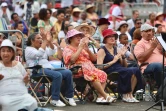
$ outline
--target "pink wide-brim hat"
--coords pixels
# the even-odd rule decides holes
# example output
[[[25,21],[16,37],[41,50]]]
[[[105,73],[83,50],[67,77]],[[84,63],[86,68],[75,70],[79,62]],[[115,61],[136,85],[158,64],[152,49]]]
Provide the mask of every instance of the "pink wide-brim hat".
[[[73,29],[67,32],[67,36],[66,39],[68,39],[76,35],[81,34],[82,36],[85,35],[81,32],[75,29]]]

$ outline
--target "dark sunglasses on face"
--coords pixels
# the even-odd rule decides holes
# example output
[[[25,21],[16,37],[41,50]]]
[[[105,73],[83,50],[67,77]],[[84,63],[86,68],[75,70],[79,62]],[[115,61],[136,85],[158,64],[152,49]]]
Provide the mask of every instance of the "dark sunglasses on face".
[[[135,23],[139,25],[143,23],[141,22],[137,22],[139,23]]]
[[[129,26],[125,25],[121,27],[126,28]]]

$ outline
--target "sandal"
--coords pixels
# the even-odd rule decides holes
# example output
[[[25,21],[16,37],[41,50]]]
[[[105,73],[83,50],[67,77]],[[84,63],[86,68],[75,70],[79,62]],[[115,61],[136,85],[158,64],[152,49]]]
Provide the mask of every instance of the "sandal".
[[[115,103],[117,99],[110,96],[107,96],[106,100],[111,103]]]
[[[101,98],[97,98],[96,101],[97,104],[105,105],[109,105],[111,103],[109,102],[105,99],[102,97]]]

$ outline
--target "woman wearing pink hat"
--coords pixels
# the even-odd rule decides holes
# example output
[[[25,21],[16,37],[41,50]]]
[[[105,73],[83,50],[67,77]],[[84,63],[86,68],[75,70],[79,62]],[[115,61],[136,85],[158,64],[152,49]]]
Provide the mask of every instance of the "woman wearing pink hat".
[[[126,68],[127,64],[124,55],[127,50],[127,49],[124,48],[124,49],[118,51],[116,47],[114,47],[115,42],[117,38],[117,36],[116,32],[115,32],[110,29],[107,29],[102,32],[104,40],[103,39],[103,43],[105,43],[105,47],[104,45],[98,52],[97,57],[97,64],[108,64],[104,69],[104,71],[108,74],[112,73],[113,72],[117,72],[119,73],[118,86],[118,92],[121,94],[123,94],[123,101],[126,102],[140,102],[134,98],[133,95],[132,95],[135,89],[138,90],[142,88],[142,83],[141,74],[139,69],[135,67]]]
[[[97,91],[99,94],[97,99],[96,102],[115,102],[116,99],[109,96],[107,96],[107,95],[104,91],[106,83],[107,77],[106,73],[98,69],[93,65],[92,61],[96,61],[96,56],[89,50],[88,46],[89,38],[87,37],[81,38],[84,36],[82,32],[77,31],[76,29],[71,29],[67,34],[67,40],[69,44],[68,46],[64,48],[63,55],[64,61],[67,67],[71,67],[75,65],[79,65],[81,64],[83,71],[84,77],[87,81],[91,81],[91,82],[93,86]],[[74,77],[81,77],[82,75],[82,71],[81,71]]]

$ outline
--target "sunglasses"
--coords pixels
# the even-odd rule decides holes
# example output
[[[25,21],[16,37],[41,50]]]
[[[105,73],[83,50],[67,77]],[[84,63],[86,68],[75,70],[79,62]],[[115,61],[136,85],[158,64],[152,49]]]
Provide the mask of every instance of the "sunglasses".
[[[139,23],[135,23],[139,25],[143,23],[141,22],[137,22]]]
[[[126,28],[129,26],[125,25],[121,27]]]

